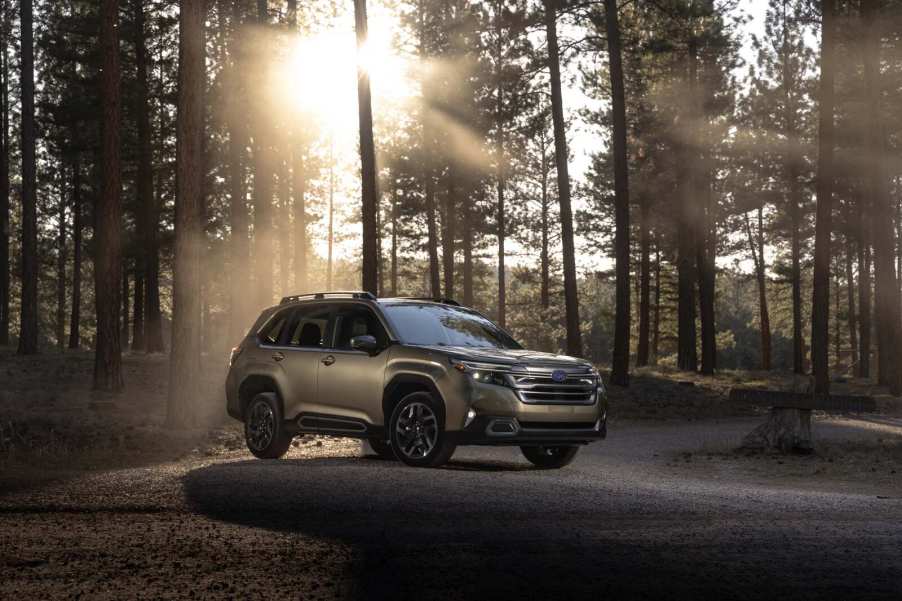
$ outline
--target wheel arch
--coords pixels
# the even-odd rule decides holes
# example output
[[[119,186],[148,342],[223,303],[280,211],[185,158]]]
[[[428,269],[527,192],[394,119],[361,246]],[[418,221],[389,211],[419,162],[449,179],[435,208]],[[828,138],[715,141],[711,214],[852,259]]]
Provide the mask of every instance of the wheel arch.
[[[276,380],[269,375],[255,374],[247,377],[242,381],[239,387],[238,392],[239,408],[242,421],[247,408],[252,399],[258,394],[267,392],[275,394],[279,405],[280,412],[284,417],[284,404],[283,395]]]
[[[385,387],[382,400],[383,422],[387,426],[395,407],[405,395],[415,392],[429,392],[441,405],[443,413],[447,414],[447,407],[444,399],[438,388],[432,380],[426,376],[415,374],[397,374]]]

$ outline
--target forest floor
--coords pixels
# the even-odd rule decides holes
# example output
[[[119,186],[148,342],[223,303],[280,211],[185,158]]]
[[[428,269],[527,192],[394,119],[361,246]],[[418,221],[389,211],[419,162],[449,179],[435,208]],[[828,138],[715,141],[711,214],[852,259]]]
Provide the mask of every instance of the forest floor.
[[[733,385],[795,388],[792,377],[728,372],[709,379],[663,370],[639,369],[629,389],[611,388],[609,438],[582,449],[574,464],[563,470],[537,471],[513,448],[461,447],[443,470],[414,470],[366,455],[357,441],[322,437],[301,437],[282,461],[255,461],[245,449],[240,426],[222,413],[223,359],[210,358],[205,378],[205,427],[175,435],[164,428],[168,359],[161,355],[124,355],[126,393],[112,397],[90,393],[92,357],[89,353],[50,353],[25,359],[0,350],[0,598],[297,598],[318,599],[619,598],[770,599],[781,595],[798,599],[902,599],[902,419],[897,401],[880,395],[880,415],[816,418],[816,454],[803,456],[737,452],[740,438],[761,422],[758,409],[730,404],[726,395]],[[868,383],[848,382],[844,392],[874,392]]]

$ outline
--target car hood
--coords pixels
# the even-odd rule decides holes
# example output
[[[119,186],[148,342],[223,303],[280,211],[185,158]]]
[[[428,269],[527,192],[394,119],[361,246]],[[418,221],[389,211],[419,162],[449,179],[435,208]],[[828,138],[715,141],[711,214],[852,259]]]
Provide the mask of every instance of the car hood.
[[[462,361],[493,363],[508,365],[522,365],[532,367],[565,368],[592,368],[592,364],[586,360],[564,355],[521,349],[506,349],[440,346],[430,346],[429,349]]]

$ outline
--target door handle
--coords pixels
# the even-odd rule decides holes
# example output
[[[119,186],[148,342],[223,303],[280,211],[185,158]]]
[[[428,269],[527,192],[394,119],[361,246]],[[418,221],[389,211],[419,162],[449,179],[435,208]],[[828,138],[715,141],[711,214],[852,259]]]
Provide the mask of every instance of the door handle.
[[[327,366],[332,365],[335,361],[335,357],[331,355],[329,355],[320,360],[322,363]]]
[[[273,359],[278,362],[282,361],[285,357],[285,355],[281,352],[275,352],[272,356]]]

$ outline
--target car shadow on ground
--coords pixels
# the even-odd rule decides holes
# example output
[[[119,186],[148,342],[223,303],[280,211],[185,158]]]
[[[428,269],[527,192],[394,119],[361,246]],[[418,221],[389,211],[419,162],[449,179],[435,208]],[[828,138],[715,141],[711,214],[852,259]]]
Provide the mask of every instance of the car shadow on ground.
[[[829,597],[840,587],[847,599],[857,598],[840,566],[844,556],[841,547],[816,556],[803,538],[794,543],[778,523],[723,531],[713,526],[712,517],[693,510],[691,501],[655,508],[628,491],[605,490],[586,483],[585,470],[546,471],[508,462],[458,460],[443,470],[414,469],[369,457],[268,461],[242,461],[214,464],[190,471],[183,479],[184,495],[191,511],[224,522],[335,542],[353,549],[345,577],[344,597],[362,599],[594,599],[608,596],[618,598],[769,599],[780,595],[802,600]],[[868,598],[889,598],[886,565],[856,573],[856,582],[869,582]],[[292,565],[289,553],[283,566],[273,566],[274,571],[306,568]]]

